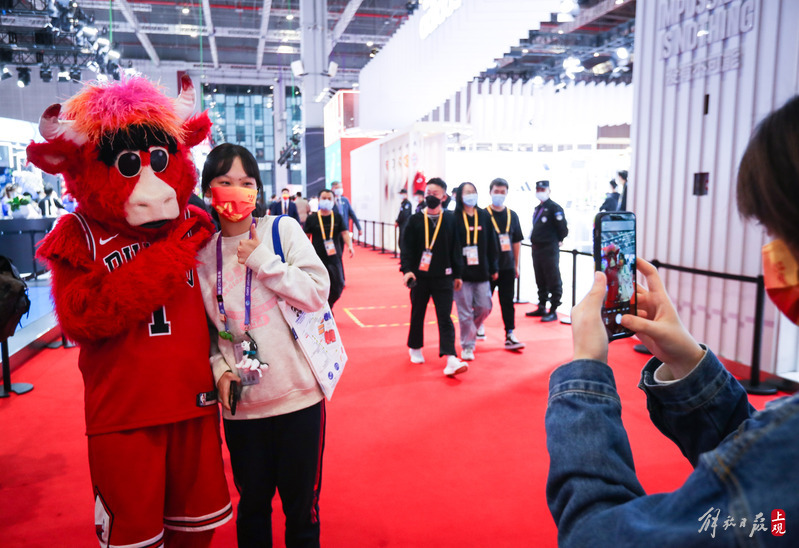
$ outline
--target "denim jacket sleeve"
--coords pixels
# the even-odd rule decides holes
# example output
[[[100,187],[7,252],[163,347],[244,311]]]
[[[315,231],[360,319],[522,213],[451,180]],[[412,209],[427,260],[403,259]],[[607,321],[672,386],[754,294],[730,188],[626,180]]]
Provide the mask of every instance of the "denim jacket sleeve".
[[[722,365],[712,351],[706,349],[705,356],[691,373],[679,381],[669,384],[659,384],[654,378],[654,372],[663,363],[653,357],[644,368],[639,386],[647,395],[647,404],[651,420],[660,431],[675,443],[693,466],[697,465],[700,454],[716,448],[721,441],[738,428],[740,424],[755,412],[754,408],[749,404],[745,390]]]
[[[789,534],[799,526],[799,498],[786,474],[794,465],[799,443],[794,434],[799,428],[799,396],[788,397],[746,420],[751,410],[736,380],[725,372],[711,352],[688,377],[670,385],[654,386],[653,373],[658,364],[649,363],[643,374],[649,400],[656,399],[657,422],[698,462],[683,486],[671,493],[646,495],[636,476],[630,445],[621,418],[621,404],[610,367],[598,361],[578,360],[557,368],[550,377],[550,393],[546,417],[547,447],[551,456],[546,492],[549,507],[558,529],[558,547],[606,547],[619,548],[648,546],[677,547],[788,546],[790,540],[771,535],[769,519],[773,509],[783,509]],[[678,418],[681,409],[695,417],[693,423]],[[710,441],[691,441],[702,436],[703,429],[709,429]],[[706,445],[711,450],[698,457],[698,451]],[[704,396],[689,398],[692,390]],[[733,436],[723,437],[737,427]],[[653,397],[649,390],[660,392]]]

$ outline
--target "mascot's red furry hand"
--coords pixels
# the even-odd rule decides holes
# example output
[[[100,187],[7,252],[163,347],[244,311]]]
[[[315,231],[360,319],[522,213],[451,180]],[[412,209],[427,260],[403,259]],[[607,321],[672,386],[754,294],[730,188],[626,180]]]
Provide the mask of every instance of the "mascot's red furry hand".
[[[36,256],[49,262],[52,272],[52,288],[56,310],[64,334],[76,341],[94,341],[118,335],[137,322],[146,321],[190,275],[196,264],[196,254],[214,232],[206,213],[186,205],[197,180],[189,149],[207,138],[211,125],[206,112],[192,117],[195,90],[188,76],[182,77],[180,97],[172,101],[159,88],[144,78],[133,78],[120,82],[87,85],[63,105],[57,104],[47,108],[40,122],[40,132],[47,142],[28,145],[28,160],[49,174],[63,173],[67,191],[79,202],[75,214],[62,218],[41,244]],[[102,258],[97,246],[116,238],[131,244]]]

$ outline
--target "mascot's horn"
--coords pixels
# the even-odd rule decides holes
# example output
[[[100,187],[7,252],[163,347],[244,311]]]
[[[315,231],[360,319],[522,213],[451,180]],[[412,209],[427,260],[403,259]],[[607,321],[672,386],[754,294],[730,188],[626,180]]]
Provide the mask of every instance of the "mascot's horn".
[[[184,73],[181,78],[181,91],[179,95],[174,101],[175,110],[181,120],[186,120],[193,114],[195,106],[195,89],[190,77]]]
[[[59,137],[72,142],[80,146],[88,140],[86,136],[80,134],[72,128],[72,121],[62,120],[58,119],[61,109],[61,104],[56,103],[48,107],[42,115],[39,124],[39,132],[47,141],[51,141]]]

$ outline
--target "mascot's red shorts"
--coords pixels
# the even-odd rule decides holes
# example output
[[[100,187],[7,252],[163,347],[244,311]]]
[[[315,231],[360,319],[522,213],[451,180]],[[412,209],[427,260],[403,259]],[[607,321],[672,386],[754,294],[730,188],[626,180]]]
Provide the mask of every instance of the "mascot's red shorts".
[[[90,467],[95,496],[95,524],[100,546],[142,548],[163,546],[164,528],[182,531],[200,531],[212,529],[228,521],[233,515],[223,467],[217,416],[215,414],[180,422],[88,437]],[[219,439],[220,446],[212,444],[214,450],[196,451],[199,447],[208,447],[208,439]]]

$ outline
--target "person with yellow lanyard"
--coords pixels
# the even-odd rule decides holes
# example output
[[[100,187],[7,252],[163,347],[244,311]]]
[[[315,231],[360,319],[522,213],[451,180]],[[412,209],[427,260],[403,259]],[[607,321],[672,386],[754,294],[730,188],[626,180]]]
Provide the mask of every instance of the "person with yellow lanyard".
[[[499,246],[499,269],[497,279],[491,281],[491,293],[497,288],[505,333],[505,349],[515,351],[525,348],[525,344],[519,341],[514,334],[515,324],[514,289],[515,282],[519,275],[519,266],[521,242],[524,238],[518,215],[505,205],[509,187],[508,182],[502,178],[496,178],[491,183],[489,189],[492,203],[487,210],[491,218],[492,227],[497,235]],[[478,341],[481,334],[478,329]]]
[[[478,326],[481,326],[490,313],[492,308],[490,281],[498,277],[498,242],[491,226],[489,214],[477,206],[478,193],[475,186],[469,182],[464,182],[459,187],[455,195],[456,240],[462,247],[464,260],[463,283],[462,288],[454,293],[458,311],[462,360],[471,361],[475,359],[475,345]]]
[[[330,279],[330,290],[328,303],[332,310],[334,304],[340,297],[344,288],[344,280],[342,268],[342,253],[341,240],[336,236],[341,236],[349,251],[350,257],[354,257],[354,250],[349,231],[344,224],[341,215],[336,212],[334,206],[334,193],[330,190],[324,189],[318,193],[319,208],[316,215],[311,214],[307,218],[303,228],[305,232],[311,236],[313,245],[317,254],[327,269]]]
[[[441,178],[433,177],[426,183],[425,210],[416,213],[408,220],[401,244],[401,270],[404,275],[403,282],[410,289],[411,307],[411,316],[408,340],[410,359],[412,363],[425,363],[422,348],[424,344],[424,320],[428,302],[432,298],[435,308],[439,334],[439,357],[446,357],[445,375],[451,377],[468,371],[468,365],[457,358],[455,347],[455,329],[451,317],[454,292],[462,289],[463,251],[455,238],[456,220],[453,213],[442,209],[442,200],[446,193],[446,184]]]

